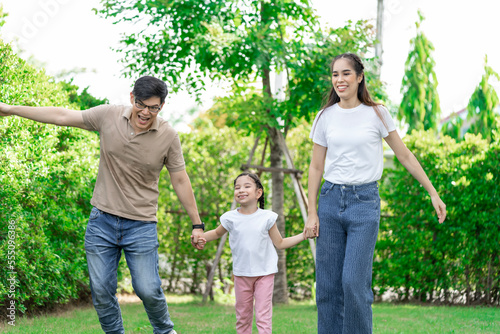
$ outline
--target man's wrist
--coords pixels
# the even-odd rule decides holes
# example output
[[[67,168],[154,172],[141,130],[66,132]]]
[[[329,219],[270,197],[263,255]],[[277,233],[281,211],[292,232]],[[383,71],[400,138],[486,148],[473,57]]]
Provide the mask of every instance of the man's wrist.
[[[195,229],[202,229],[204,232],[205,228],[205,224],[203,222],[200,224],[193,224],[192,227],[193,231]]]

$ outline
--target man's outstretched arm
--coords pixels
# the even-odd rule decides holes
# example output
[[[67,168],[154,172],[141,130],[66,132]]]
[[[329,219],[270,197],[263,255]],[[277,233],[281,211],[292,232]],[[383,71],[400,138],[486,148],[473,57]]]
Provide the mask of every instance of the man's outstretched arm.
[[[181,203],[185,209],[192,222],[193,225],[198,225],[202,224],[198,211],[194,195],[190,181],[189,177],[185,170],[175,172],[169,172],[171,183]],[[192,240],[191,238],[192,245],[198,249],[204,248],[198,244],[198,238],[203,237],[204,230],[200,229],[193,229],[192,232]]]
[[[88,130],[83,121],[82,111],[78,110],[71,110],[59,107],[39,107],[17,106],[10,105],[0,102],[0,116],[9,116],[13,115],[25,118],[39,122],[61,126],[65,126],[76,127]]]

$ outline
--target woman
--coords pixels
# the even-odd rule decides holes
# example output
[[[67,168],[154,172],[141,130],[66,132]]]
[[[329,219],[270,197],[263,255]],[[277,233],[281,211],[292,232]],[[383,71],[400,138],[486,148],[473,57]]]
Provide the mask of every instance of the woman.
[[[308,184],[309,215],[304,230],[305,236],[309,238],[317,237],[317,257],[316,261],[318,322],[318,333],[372,333],[372,310],[373,294],[371,288],[373,255],[378,232],[380,216],[380,201],[377,182],[381,177],[383,169],[383,158],[382,137],[388,143],[401,163],[422,185],[429,193],[440,223],[446,218],[446,207],[417,160],[404,144],[398,134],[391,116],[385,108],[372,100],[366,88],[363,64],[358,56],[348,53],[335,57],[332,63],[332,88],[327,103],[317,115],[310,136],[314,143],[312,160],[310,165]],[[325,179],[317,202],[322,175]]]

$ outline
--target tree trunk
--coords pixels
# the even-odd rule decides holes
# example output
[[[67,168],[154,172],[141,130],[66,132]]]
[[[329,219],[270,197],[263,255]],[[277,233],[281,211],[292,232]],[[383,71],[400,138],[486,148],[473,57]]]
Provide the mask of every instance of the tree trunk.
[[[190,288],[190,293],[195,295],[198,289],[198,261],[194,263],[193,271],[192,282]]]
[[[278,214],[277,226],[282,236],[285,236],[284,201],[284,172],[272,172],[272,210]],[[275,282],[273,298],[273,303],[288,303],[288,294],[286,268],[286,254],[285,250],[277,250],[278,256],[278,272],[275,277]],[[277,135],[277,130],[273,128],[270,132],[271,138],[271,166],[273,167],[282,168],[282,161],[283,153],[280,147]]]
[[[278,214],[277,226],[282,236],[285,236],[284,201],[284,172],[272,172],[272,211]],[[286,268],[286,254],[285,250],[277,250],[278,256],[278,272],[275,276],[274,284],[273,303],[278,304],[288,303],[288,294]],[[279,168],[283,168],[283,153],[278,136],[278,129],[272,128],[267,128],[268,136],[271,140],[270,147],[270,152],[271,167]],[[272,100],[272,95],[270,81],[270,68],[264,68],[262,72],[263,88],[263,92],[265,99]]]

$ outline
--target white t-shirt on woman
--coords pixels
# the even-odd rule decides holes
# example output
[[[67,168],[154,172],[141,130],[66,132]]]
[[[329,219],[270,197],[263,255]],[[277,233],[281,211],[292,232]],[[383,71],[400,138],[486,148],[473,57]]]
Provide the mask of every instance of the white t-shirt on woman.
[[[383,170],[383,151],[382,138],[386,137],[396,129],[393,119],[385,107],[379,106],[380,111],[388,128],[386,128],[372,107],[363,104],[351,109],[342,109],[338,103],[319,112],[314,121],[310,136],[314,143],[327,148],[327,152],[325,160],[324,179],[335,184],[358,185],[380,180]]]
[[[252,277],[270,275],[278,272],[277,261],[278,263],[278,256],[275,248],[269,235],[269,231],[276,222],[278,215],[270,210],[265,210],[258,208],[257,211],[249,215],[241,214],[237,209],[225,213],[220,217],[221,225],[229,232],[229,241],[233,259],[233,274],[236,276],[243,276]]]

